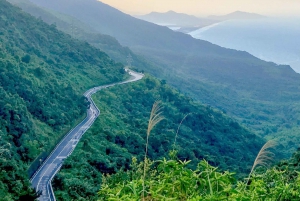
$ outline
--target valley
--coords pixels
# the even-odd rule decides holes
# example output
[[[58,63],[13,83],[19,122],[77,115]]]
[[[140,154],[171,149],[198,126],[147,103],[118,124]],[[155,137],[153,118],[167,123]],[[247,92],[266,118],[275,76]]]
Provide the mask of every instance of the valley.
[[[298,102],[300,97],[299,87],[300,83],[300,75],[287,65],[280,65],[259,59],[244,51],[222,48],[207,41],[195,39],[188,35],[170,30],[170,29],[137,19],[101,2],[76,0],[74,4],[67,1],[61,6],[61,1],[30,0],[39,6],[70,16],[93,28],[97,33],[106,34],[114,37],[119,41],[121,46],[128,46],[130,50],[125,51],[118,48],[114,51],[111,45],[108,52],[115,59],[122,62],[126,62],[126,57],[131,53],[133,60],[132,65],[163,80],[192,98],[205,104],[217,108],[226,113],[239,121],[239,123],[250,129],[258,135],[267,139],[276,139],[280,134],[280,140],[285,150],[284,156],[288,158],[296,149],[299,142],[297,137],[299,133],[297,129],[299,112]],[[265,18],[261,16],[236,12],[228,17],[244,16],[252,18]],[[109,49],[98,43],[106,43],[98,41],[97,48]],[[290,129],[297,132],[286,135]],[[89,13],[80,12],[83,7]],[[104,19],[112,19],[109,23]],[[122,24],[117,20],[122,18]],[[118,52],[117,55],[111,52]],[[92,19],[96,17],[97,21]]]
[[[86,131],[91,127],[95,120],[100,114],[100,111],[94,103],[91,97],[92,95],[102,89],[108,88],[120,84],[125,84],[137,81],[143,78],[143,75],[132,71],[127,71],[131,76],[129,80],[119,83],[95,87],[87,91],[84,95],[90,103],[90,105],[87,111],[87,115],[85,119],[68,133],[62,140],[55,148],[43,163],[31,179],[32,186],[37,190],[35,191],[41,191],[42,195],[38,200],[55,200],[55,195],[54,195],[51,182],[54,177],[63,165],[63,161],[72,154],[77,144]]]
[[[0,0],[0,93],[2,97],[0,101],[0,200],[113,200],[162,200],[166,199],[181,200],[245,200],[249,197],[258,200],[262,198],[272,200],[281,196],[283,200],[297,200],[299,196],[299,148],[300,76],[291,67],[262,60],[244,51],[225,48],[204,40],[194,38],[186,34],[136,18],[99,1],[91,0]],[[231,19],[240,18],[251,20],[266,20],[264,16],[242,12],[235,12],[228,15],[209,16],[204,26],[228,20],[201,31],[200,35],[210,33],[224,23],[231,23]],[[163,16],[170,23],[175,19],[196,23],[200,19],[190,15],[170,11],[166,13],[154,12],[149,16],[156,20]],[[159,112],[153,112],[153,103],[159,103]],[[151,117],[162,118],[151,126]]]

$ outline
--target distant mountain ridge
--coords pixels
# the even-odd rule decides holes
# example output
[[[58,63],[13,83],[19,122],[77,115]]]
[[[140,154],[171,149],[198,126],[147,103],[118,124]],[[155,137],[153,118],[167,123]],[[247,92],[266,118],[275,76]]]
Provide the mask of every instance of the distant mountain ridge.
[[[242,20],[259,19],[266,18],[266,16],[260,15],[260,14],[244,12],[240,11],[235,11],[235,12],[224,15],[216,16],[217,15],[212,15],[208,17],[210,19],[223,21],[228,20],[234,20],[238,19]]]
[[[135,16],[133,17],[157,24],[162,24],[178,26],[182,27],[187,26],[201,27],[210,25],[217,22],[216,20],[209,19],[203,18],[199,18],[195,16],[182,13],[178,13],[173,11],[169,11],[164,13],[154,12],[148,13],[150,14],[142,15]]]
[[[159,25],[166,26],[175,31],[186,33],[197,30],[197,29],[215,24],[223,21],[240,19],[241,20],[260,19],[265,18],[265,16],[253,13],[238,11],[221,16],[216,16],[212,15],[208,17],[202,18],[197,17],[193,15],[189,15],[184,13],[178,13],[174,11],[170,10],[170,11],[164,13],[154,12],[144,15],[135,15],[134,17]]]
[[[0,0],[0,16],[5,20],[0,20],[0,92],[1,96],[0,103],[0,188],[1,200],[34,200],[39,196],[30,187],[28,176],[33,174],[36,169],[70,128],[81,120],[89,104],[81,94],[88,88],[107,83],[123,81],[126,76],[123,65],[115,62],[106,55],[86,42],[76,39],[58,30],[54,23],[50,25],[43,22],[41,17],[37,19],[5,1]],[[64,191],[61,200],[93,200],[90,196],[96,196],[101,179],[100,171],[111,174],[123,167],[129,168],[131,163],[131,154],[138,155],[141,160],[144,154],[145,132],[149,111],[154,101],[160,96],[164,104],[164,114],[166,121],[158,131],[157,139],[151,138],[148,155],[157,158],[168,154],[174,138],[175,130],[184,113],[193,113],[185,121],[176,145],[183,147],[177,156],[184,161],[193,158],[206,158],[214,164],[220,164],[219,167],[236,169],[240,168],[242,173],[250,166],[263,140],[251,132],[240,126],[236,121],[219,111],[215,111],[210,107],[194,102],[189,98],[171,88],[164,82],[149,76],[133,87],[112,90],[94,101],[101,102],[100,98],[105,98],[108,108],[102,111],[108,123],[94,127],[101,130],[89,129],[89,132],[97,133],[95,149],[91,147],[90,138],[82,142],[82,150],[88,154],[77,157],[86,161],[67,163],[71,160],[66,158],[64,167],[81,172],[72,175],[71,181],[65,177],[59,177],[54,182],[59,189],[70,191],[71,199]],[[42,13],[45,18],[56,20],[51,14],[46,15]],[[132,132],[123,130],[126,128],[135,129],[136,136]],[[236,158],[243,158],[242,162],[236,164]],[[116,118],[112,115],[112,111],[116,111]],[[209,155],[215,156],[220,155],[219,160]],[[91,153],[95,154],[90,158],[86,157]],[[88,183],[93,178],[96,183]],[[77,170],[73,165],[80,166]],[[7,153],[1,152],[7,148]],[[217,151],[210,148],[215,146]],[[228,138],[228,143],[223,141]],[[223,157],[228,153],[228,158]]]
[[[143,55],[147,60],[153,62],[156,66],[141,66],[141,69],[165,80],[185,93],[202,102],[217,108],[239,119],[243,124],[252,129],[262,136],[267,136],[271,138],[278,132],[288,133],[288,129],[298,126],[297,117],[299,113],[297,105],[300,100],[300,75],[296,73],[288,65],[279,65],[269,62],[262,61],[246,52],[223,48],[206,41],[195,39],[185,34],[173,31],[167,28],[135,18],[96,0],[30,0],[38,5],[72,16],[87,24],[100,33],[114,36],[123,46],[127,46],[136,54]],[[281,142],[288,143],[295,145],[300,143],[300,139],[291,140],[288,135],[283,135]],[[289,120],[284,120],[288,116]]]

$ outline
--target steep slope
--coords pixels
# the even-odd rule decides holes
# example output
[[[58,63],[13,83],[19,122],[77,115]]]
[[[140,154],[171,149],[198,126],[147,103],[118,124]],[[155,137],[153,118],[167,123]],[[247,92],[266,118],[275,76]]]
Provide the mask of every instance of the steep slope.
[[[101,111],[101,115],[76,148],[71,157],[67,159],[63,168],[53,182],[57,200],[97,200],[97,192],[101,183],[101,175],[116,173],[121,169],[126,170],[130,168],[132,157],[136,157],[138,161],[143,161],[144,153],[146,132],[149,115],[152,105],[157,100],[161,100],[163,105],[163,115],[165,119],[154,129],[149,138],[149,145],[148,156],[152,159],[161,159],[168,156],[173,147],[176,131],[180,122],[185,115],[189,114],[183,122],[179,131],[176,146],[180,160],[193,160],[189,167],[194,169],[199,161],[204,158],[222,170],[233,170],[240,176],[247,173],[263,141],[258,137],[242,127],[232,119],[219,112],[195,102],[176,91],[164,83],[150,76],[145,78],[135,83],[110,88],[101,91],[93,98]]]
[[[116,38],[123,45],[128,45],[134,52],[142,55],[156,64],[155,66],[142,66],[142,69],[162,79],[200,101],[218,108],[237,118],[245,125],[256,131],[260,135],[272,138],[279,133],[285,133],[282,141],[290,154],[294,145],[300,143],[300,140],[291,140],[289,136],[295,137],[300,132],[287,134],[290,128],[298,128],[299,107],[297,103],[300,99],[300,75],[295,73],[290,67],[260,60],[245,52],[226,49],[201,40],[194,39],[184,34],[171,31],[167,28],[159,26],[136,19],[100,2],[92,0],[84,0],[63,1],[30,0],[37,4],[75,17],[102,33],[108,34]]]
[[[127,47],[122,46],[116,39],[110,36],[99,33],[92,28],[88,25],[71,16],[67,15],[51,10],[47,10],[40,7],[32,3],[28,0],[7,0],[17,6],[21,8],[25,11],[51,25],[55,24],[56,28],[70,35],[74,38],[85,41],[89,43],[98,48],[106,53],[115,60],[124,64],[127,64],[128,56],[131,56],[135,67],[142,69],[149,66],[154,69],[160,68],[152,62],[134,53]]]
[[[59,31],[54,26],[50,26],[12,6],[4,0],[0,0],[0,92],[1,96],[0,105],[0,161],[0,189],[1,199],[8,200],[32,200],[35,195],[29,187],[28,172],[30,176],[40,163],[40,159],[43,160],[63,135],[68,130],[83,117],[87,104],[82,95],[87,88],[98,85],[122,80],[125,76],[123,65],[115,63],[104,53],[86,43],[75,40]]]

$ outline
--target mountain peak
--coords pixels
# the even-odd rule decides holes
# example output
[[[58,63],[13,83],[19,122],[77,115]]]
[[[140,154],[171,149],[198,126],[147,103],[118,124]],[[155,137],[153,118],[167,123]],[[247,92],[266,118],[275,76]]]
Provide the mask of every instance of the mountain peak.
[[[165,13],[177,14],[178,13],[172,10],[170,10]]]
[[[233,12],[225,15],[217,16],[210,16],[207,18],[212,19],[223,21],[225,20],[242,19],[259,19],[267,17],[259,14],[253,13],[252,13],[241,11],[235,11]]]

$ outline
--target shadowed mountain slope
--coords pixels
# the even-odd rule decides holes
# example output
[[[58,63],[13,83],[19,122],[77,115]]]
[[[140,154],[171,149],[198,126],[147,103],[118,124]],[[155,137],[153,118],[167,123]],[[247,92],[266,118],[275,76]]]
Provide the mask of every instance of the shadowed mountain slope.
[[[90,87],[122,80],[126,77],[122,64],[114,62],[104,53],[86,43],[74,39],[55,28],[21,11],[4,0],[0,0],[0,91],[1,97],[0,106],[0,188],[1,200],[32,200],[36,196],[30,187],[28,175],[31,175],[65,133],[84,116],[88,104],[81,94]]]
[[[123,45],[127,46],[136,53],[142,55],[148,60],[156,64],[151,66],[142,66],[141,68],[162,79],[200,101],[218,108],[237,118],[245,125],[259,134],[270,138],[279,137],[286,146],[288,150],[300,142],[296,136],[299,132],[298,125],[300,93],[299,89],[300,83],[300,75],[296,73],[288,66],[263,61],[245,52],[226,49],[205,41],[195,39],[182,33],[175,32],[167,28],[143,21],[121,12],[103,3],[93,0],[55,0],[51,1],[41,0],[30,0],[37,4],[75,17],[99,32],[113,36]]]

